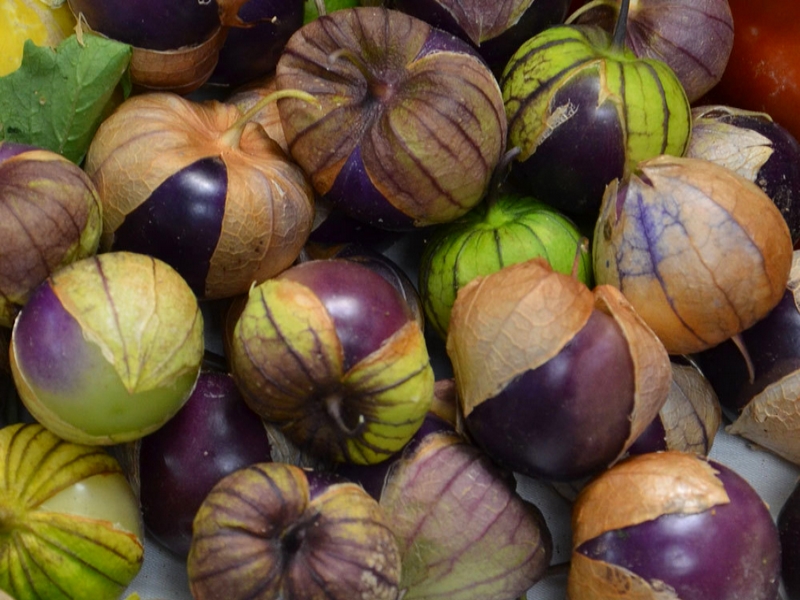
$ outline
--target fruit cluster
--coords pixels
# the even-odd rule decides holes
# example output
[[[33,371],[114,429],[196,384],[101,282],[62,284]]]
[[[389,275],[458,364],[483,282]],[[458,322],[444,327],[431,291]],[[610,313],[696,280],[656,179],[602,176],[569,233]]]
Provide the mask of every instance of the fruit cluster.
[[[800,474],[800,208],[800,143],[771,114],[708,102],[727,72],[737,16],[728,0],[617,0],[401,1],[223,0],[137,3],[67,0],[76,30],[54,29],[66,9],[15,0],[12,14],[51,34],[20,45],[21,60],[0,83],[0,495],[0,597],[118,599],[138,589],[134,581],[154,544],[173,556],[188,580],[186,598],[515,600],[565,571],[561,592],[572,600],[619,598],[710,600],[800,598],[800,492],[785,489],[779,518],[742,474],[709,455],[718,433],[756,444]],[[519,491],[524,480],[545,485],[570,505],[570,562],[560,566],[549,515]]]

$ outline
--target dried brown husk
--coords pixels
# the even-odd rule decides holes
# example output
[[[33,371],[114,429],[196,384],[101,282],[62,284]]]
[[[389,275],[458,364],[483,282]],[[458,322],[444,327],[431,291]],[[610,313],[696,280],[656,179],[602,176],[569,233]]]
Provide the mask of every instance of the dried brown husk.
[[[715,116],[753,115],[770,120],[766,113],[756,113],[725,106],[713,105],[692,108],[692,132],[686,154],[689,158],[700,158],[714,162],[738,173],[750,181],[756,181],[759,172],[773,154],[773,145],[770,139],[753,129],[737,126],[720,120]]]
[[[596,281],[618,287],[641,316],[660,338],[670,354],[688,354],[710,348],[746,329],[765,316],[781,299],[789,276],[792,254],[792,244],[788,226],[773,202],[753,183],[726,168],[706,160],[678,157],[660,156],[644,162],[622,184],[616,179],[607,187],[595,232],[593,253]]]
[[[795,464],[800,465],[800,372],[795,371],[779,379],[754,396],[742,410],[737,419],[725,430],[729,433],[740,436],[765,448]],[[795,304],[800,312],[800,253],[795,252],[787,290],[793,294]]]
[[[631,414],[631,429],[620,456],[632,445],[658,414],[666,401],[669,391],[672,375],[669,357],[662,343],[635,311],[619,290],[611,286],[603,285],[593,289],[596,308],[612,317],[627,341],[634,369],[634,379],[635,383],[633,408]]]
[[[173,92],[179,94],[187,94],[198,89],[209,79],[217,64],[220,50],[227,36],[227,28],[219,27],[208,39],[198,45],[185,47],[173,50],[156,50],[133,46],[129,70],[132,84],[141,91],[160,92]]]
[[[421,226],[453,220],[475,206],[485,195],[493,171],[505,149],[507,126],[499,84],[483,61],[469,52],[431,51],[425,46],[433,31],[427,23],[398,11],[368,7],[335,11],[302,27],[289,39],[276,69],[278,89],[300,89],[313,94],[321,101],[321,108],[292,98],[280,99],[278,106],[292,156],[310,176],[316,191],[322,196],[330,191],[342,167],[354,152],[359,151],[367,179],[392,206]],[[341,57],[331,62],[338,51],[356,57],[354,61]]]
[[[574,505],[572,515],[572,549],[607,532],[643,523],[667,514],[695,514],[729,502],[728,496],[712,465],[695,454],[676,451],[667,451],[644,454],[623,460],[598,476],[582,489]]]
[[[234,144],[224,135],[242,116],[237,107],[214,101],[197,103],[169,93],[152,93],[129,98],[100,127],[89,149],[85,169],[95,183],[103,203],[104,217],[103,247],[109,248],[115,231],[129,214],[147,199],[158,186],[175,173],[202,158],[219,157],[228,170],[228,191],[220,238],[211,260],[204,298],[229,297],[246,292],[253,282],[261,282],[287,268],[298,256],[311,230],[314,216],[313,192],[305,175],[257,123],[247,123]]]
[[[567,593],[568,600],[681,600],[672,588],[657,580],[648,581],[628,569],[603,561],[593,559],[576,552],[571,556]]]
[[[512,379],[540,366],[555,356],[587,323],[594,308],[594,298],[590,290],[575,278],[555,272],[543,258],[536,259],[508,266],[488,276],[476,278],[459,290],[453,308],[446,346],[453,368],[463,413],[466,418],[478,404],[500,393]]]
[[[624,460],[601,474],[582,488],[574,504],[572,514],[572,551],[566,597],[575,600],[615,600],[620,598],[638,600],[680,600],[674,590],[663,582],[645,580],[629,570],[606,562],[592,559],[577,551],[582,544],[605,533],[646,522],[667,514],[695,514],[729,502],[729,498],[713,467],[706,461],[694,454],[676,451],[666,451],[640,455]]]
[[[672,382],[666,403],[659,414],[666,434],[666,445],[668,449],[707,455],[712,446],[722,418],[720,405],[716,395],[709,382],[695,366],[672,363]]]

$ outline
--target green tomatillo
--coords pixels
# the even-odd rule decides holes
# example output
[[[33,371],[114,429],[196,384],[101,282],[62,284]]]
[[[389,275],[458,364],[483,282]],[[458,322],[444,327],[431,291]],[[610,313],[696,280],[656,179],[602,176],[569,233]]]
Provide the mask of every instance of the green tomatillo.
[[[493,273],[506,266],[538,257],[544,258],[554,270],[566,274],[574,272],[577,278],[588,286],[592,279],[591,258],[578,227],[559,211],[529,196],[509,192],[490,199],[455,221],[441,227],[427,245],[421,260],[419,282],[419,287],[428,324],[444,338],[447,332],[452,307],[459,290],[476,277]]]
[[[690,105],[677,75],[664,62],[638,57],[624,45],[628,3],[624,1],[613,36],[597,26],[554,26],[530,39],[520,47],[507,64],[500,80],[508,122],[508,145],[521,151],[512,171],[512,178],[532,195],[572,215],[593,218],[597,215],[605,186],[635,166],[638,162],[661,154],[682,155],[686,149],[691,129]]]
[[[44,598],[90,598],[94,600],[117,600],[142,567],[144,549],[143,544],[144,534],[137,499],[118,462],[102,448],[65,442],[39,424],[14,424],[0,430],[0,535],[0,590],[17,600],[32,600]]]

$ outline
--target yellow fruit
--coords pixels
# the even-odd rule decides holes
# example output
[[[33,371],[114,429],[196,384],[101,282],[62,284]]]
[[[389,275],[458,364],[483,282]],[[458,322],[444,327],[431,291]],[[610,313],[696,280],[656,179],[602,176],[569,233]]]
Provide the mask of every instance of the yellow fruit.
[[[15,71],[19,67],[22,58],[24,42],[29,39],[39,46],[55,46],[74,31],[75,20],[66,3],[55,0],[1,0],[0,5],[0,77]]]

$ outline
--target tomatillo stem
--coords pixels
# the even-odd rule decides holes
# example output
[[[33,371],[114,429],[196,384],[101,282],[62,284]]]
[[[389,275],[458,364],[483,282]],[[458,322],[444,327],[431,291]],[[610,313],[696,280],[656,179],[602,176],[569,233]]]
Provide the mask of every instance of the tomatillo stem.
[[[301,90],[293,89],[286,89],[273,92],[267,95],[256,103],[226,130],[220,136],[221,141],[231,146],[237,146],[245,125],[249,122],[267,105],[283,98],[292,98],[304,100],[321,108],[321,103],[317,98],[310,94]]]

